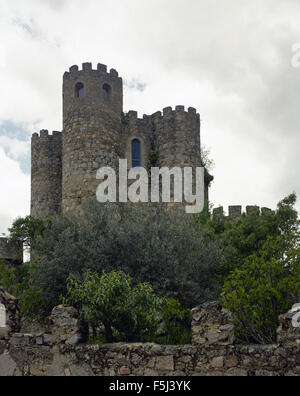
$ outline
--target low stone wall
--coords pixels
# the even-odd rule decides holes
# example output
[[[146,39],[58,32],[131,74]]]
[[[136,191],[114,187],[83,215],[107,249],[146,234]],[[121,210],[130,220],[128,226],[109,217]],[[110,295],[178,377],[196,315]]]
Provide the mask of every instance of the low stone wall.
[[[23,263],[23,244],[21,243],[14,243],[12,242],[7,238],[0,237],[0,260],[3,260],[17,266]]]
[[[21,376],[177,376],[296,376],[300,375],[300,328],[294,325],[295,312],[290,312],[280,317],[280,326],[278,330],[278,343],[274,345],[235,345],[232,318],[229,312],[223,309],[220,303],[214,302],[201,305],[193,310],[193,345],[177,346],[165,346],[153,344],[130,344],[124,343],[96,345],[79,344],[83,329],[77,311],[70,307],[56,307],[51,317],[52,323],[52,334],[48,333],[38,334],[16,334],[0,339],[0,375]]]

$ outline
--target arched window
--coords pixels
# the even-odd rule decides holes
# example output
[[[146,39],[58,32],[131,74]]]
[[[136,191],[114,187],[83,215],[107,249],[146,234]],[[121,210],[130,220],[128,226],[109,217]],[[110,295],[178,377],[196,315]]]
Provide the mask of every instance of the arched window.
[[[0,304],[0,328],[6,327],[6,309],[4,305],[2,304]]]
[[[104,84],[102,88],[102,96],[104,100],[106,100],[110,98],[111,92],[111,88],[108,84]]]
[[[141,165],[141,144],[139,140],[138,139],[134,139],[132,142],[132,167],[140,167]]]
[[[84,84],[80,82],[76,84],[75,89],[75,97],[80,99],[84,97],[85,93]]]

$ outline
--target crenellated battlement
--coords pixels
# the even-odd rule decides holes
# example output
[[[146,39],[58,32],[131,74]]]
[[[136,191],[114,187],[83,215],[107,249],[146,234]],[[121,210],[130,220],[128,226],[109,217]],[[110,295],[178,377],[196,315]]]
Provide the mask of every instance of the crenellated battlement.
[[[246,206],[244,212],[242,205],[236,205],[234,206],[229,206],[228,209],[228,216],[225,216],[223,207],[214,208],[213,211],[213,216],[216,217],[227,217],[233,220],[238,220],[243,214],[248,215],[254,212],[254,210],[257,214],[262,215],[269,212],[272,212],[272,210],[268,208],[264,207],[260,208],[260,207],[254,205],[250,206]]]
[[[78,65],[74,65],[70,67],[68,71],[64,73],[64,80],[68,80],[72,78],[78,78],[85,75],[89,74],[93,76],[97,76],[99,77],[104,75],[110,79],[117,79],[122,81],[122,80],[119,76],[118,72],[115,69],[111,68],[109,72],[107,66],[103,64],[99,63],[97,64],[97,68],[93,70],[93,65],[89,62],[84,62],[86,63],[82,63],[82,67],[80,69]]]
[[[190,106],[186,112],[185,107],[186,106],[177,105],[174,110],[172,107],[167,107],[162,110],[163,111],[158,111],[154,113],[151,115],[144,114],[142,119],[138,117],[138,112],[136,111],[131,110],[126,113],[126,115],[132,119],[141,119],[139,120],[152,118],[153,119],[161,119],[165,116],[169,116],[171,115],[173,116],[180,115],[184,114],[189,116],[193,115],[196,116],[196,120],[200,118],[200,114],[198,114],[195,108],[191,107]]]
[[[197,120],[198,118],[200,121],[200,116],[197,112],[195,108],[191,107],[189,107],[186,111],[185,106],[181,105],[177,105],[174,110],[171,106],[170,108],[170,106],[163,109],[162,112],[163,113],[159,112],[153,114],[152,117],[158,117],[159,115],[163,117],[166,116],[174,116],[178,115],[182,116],[184,114],[191,116],[189,115],[195,115]]]
[[[51,141],[53,139],[57,140],[62,139],[62,132],[58,131],[52,131],[52,134],[50,134],[48,130],[40,130],[40,132],[38,133],[33,133],[32,136],[32,140],[34,141],[38,141],[42,139],[47,139]]]

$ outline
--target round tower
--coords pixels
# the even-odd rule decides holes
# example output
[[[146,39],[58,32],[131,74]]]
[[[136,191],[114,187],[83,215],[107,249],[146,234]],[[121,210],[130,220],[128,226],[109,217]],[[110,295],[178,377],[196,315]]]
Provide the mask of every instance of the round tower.
[[[77,211],[85,198],[95,195],[99,182],[96,178],[96,173],[99,168],[105,166],[117,167],[120,151],[121,129],[121,122],[123,106],[123,83],[117,72],[113,68],[108,73],[106,65],[98,64],[97,70],[92,70],[92,63],[84,63],[81,70],[76,66],[72,66],[69,71],[64,74],[63,83],[63,137],[62,160],[63,167],[62,184],[62,212]]]
[[[186,112],[184,106],[176,106],[175,110],[170,107],[163,109],[163,114],[159,112],[152,115],[152,119],[155,133],[155,149],[157,156],[157,166],[162,167],[182,167],[180,168],[189,167],[195,169],[203,166],[201,156],[200,125],[200,117],[195,108],[189,107]],[[209,184],[213,178],[205,171],[205,181],[204,192],[205,200],[208,201]]]
[[[170,107],[168,107],[163,110],[163,115],[157,113],[153,116],[156,135],[156,141],[158,156],[158,165],[161,167],[165,166],[170,167],[178,166],[181,167],[191,167],[195,168],[201,166],[200,141],[200,117],[194,108],[190,108],[186,112],[183,106],[176,106],[175,111]]]

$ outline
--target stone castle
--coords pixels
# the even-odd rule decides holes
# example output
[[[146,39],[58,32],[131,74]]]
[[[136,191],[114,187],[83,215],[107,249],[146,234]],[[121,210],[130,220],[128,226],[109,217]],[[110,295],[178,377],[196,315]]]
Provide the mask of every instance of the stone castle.
[[[31,215],[43,216],[72,211],[78,211],[86,198],[95,195],[99,182],[96,178],[96,172],[100,167],[107,166],[117,169],[119,159],[128,159],[128,167],[142,166],[148,170],[153,166],[161,167],[188,166],[194,168],[202,166],[200,146],[200,115],[191,106],[186,112],[184,106],[177,106],[174,111],[170,106],[152,115],[145,115],[140,119],[135,111],[130,111],[126,114],[123,113],[123,81],[116,70],[107,71],[107,66],[99,63],[95,71],[90,63],[84,63],[80,71],[78,66],[73,66],[63,75],[63,131],[50,134],[46,129],[32,135],[32,141]],[[206,173],[205,184],[205,195],[208,200],[208,187],[212,177]]]
[[[186,112],[184,106],[168,107],[151,115],[145,115],[139,119],[136,111],[123,112],[123,81],[116,70],[107,71],[107,66],[99,63],[95,71],[90,63],[84,63],[80,71],[78,66],[73,66],[63,75],[63,131],[50,134],[46,129],[33,134],[31,148],[31,215],[41,217],[70,211],[78,212],[84,200],[95,195],[99,182],[96,178],[96,173],[99,168],[105,166],[117,168],[119,159],[128,159],[128,167],[142,166],[149,171],[152,166],[163,167],[187,166],[195,168],[202,165],[200,135],[200,116],[192,106]],[[11,246],[7,238],[0,238],[0,260],[5,260],[15,264],[22,262],[22,246]],[[242,216],[242,206],[229,206],[229,217],[235,220]],[[209,185],[213,178],[206,170],[205,177],[205,198],[208,202]],[[223,207],[214,209],[214,215],[223,216]],[[246,207],[247,214],[254,207]],[[269,209],[262,208],[262,212]]]

